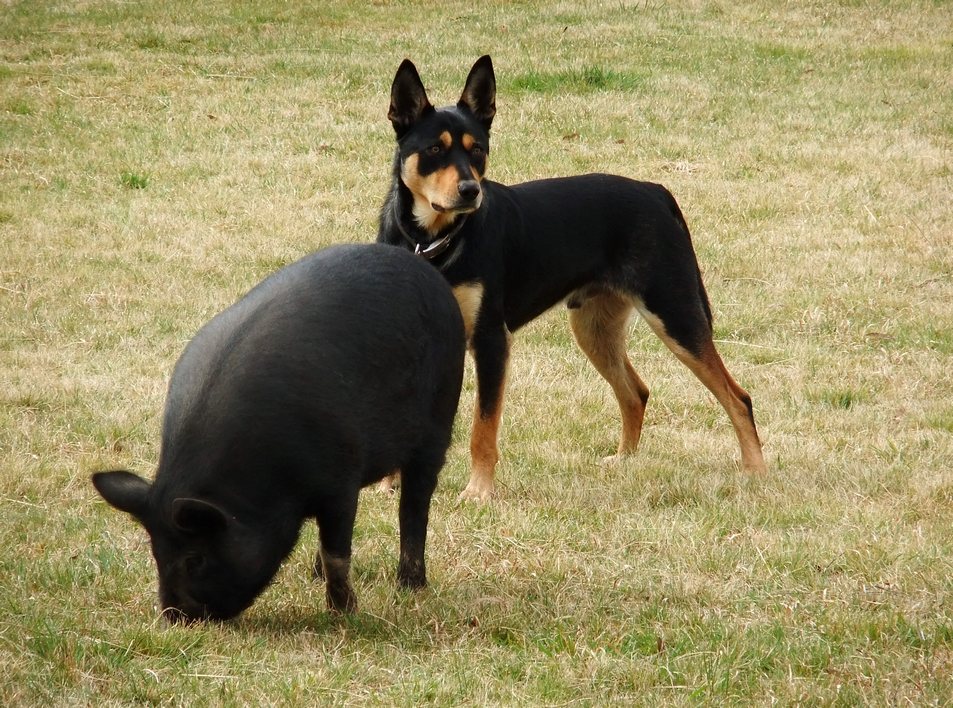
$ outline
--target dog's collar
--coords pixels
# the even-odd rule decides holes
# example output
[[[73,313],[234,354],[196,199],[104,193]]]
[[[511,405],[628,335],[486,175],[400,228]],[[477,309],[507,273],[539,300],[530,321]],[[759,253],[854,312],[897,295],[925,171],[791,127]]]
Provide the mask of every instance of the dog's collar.
[[[414,248],[414,253],[429,260],[437,257],[449,248],[455,236],[457,236],[467,221],[469,214],[462,215],[459,219],[459,223],[451,229],[448,233],[434,241],[426,245],[418,241],[405,230],[400,217],[395,208],[395,222],[401,234]]]

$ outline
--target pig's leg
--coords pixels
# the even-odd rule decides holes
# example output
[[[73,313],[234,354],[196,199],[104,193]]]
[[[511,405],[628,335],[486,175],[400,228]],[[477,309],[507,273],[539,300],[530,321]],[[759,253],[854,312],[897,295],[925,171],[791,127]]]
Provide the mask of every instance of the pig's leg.
[[[320,534],[320,558],[326,585],[326,593],[328,605],[331,610],[344,613],[352,613],[357,611],[357,599],[349,580],[349,575],[353,529],[357,508],[357,492],[342,495],[337,506],[318,516],[317,520]]]
[[[417,459],[402,470],[399,509],[400,543],[400,555],[397,574],[398,582],[401,587],[416,589],[426,586],[426,575],[424,558],[430,503],[444,459],[444,452],[435,455],[431,452],[419,455]]]

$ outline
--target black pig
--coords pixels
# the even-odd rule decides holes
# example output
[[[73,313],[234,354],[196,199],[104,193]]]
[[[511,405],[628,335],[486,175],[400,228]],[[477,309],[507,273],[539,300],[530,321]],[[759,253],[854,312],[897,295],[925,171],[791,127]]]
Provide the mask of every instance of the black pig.
[[[329,607],[335,611],[355,612],[357,600],[349,581],[352,535],[360,489],[399,468],[403,473],[399,505],[400,552],[397,576],[400,586],[418,588],[426,584],[424,554],[430,502],[447,450],[461,387],[465,346],[464,327],[458,306],[444,278],[427,262],[393,246],[367,244],[330,247],[279,270],[205,325],[186,347],[173,372],[167,396],[158,469],[153,483],[127,471],[98,472],[91,480],[107,503],[134,516],[148,531],[158,569],[160,604],[170,620],[225,619],[238,615],[263,591],[293,548],[305,519],[316,518]]]

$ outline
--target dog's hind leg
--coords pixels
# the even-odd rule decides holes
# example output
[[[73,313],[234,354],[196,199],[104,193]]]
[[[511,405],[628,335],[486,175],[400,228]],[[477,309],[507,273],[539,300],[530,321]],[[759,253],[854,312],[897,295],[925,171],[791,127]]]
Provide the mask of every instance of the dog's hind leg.
[[[751,399],[749,395],[734,379],[725,366],[713,342],[710,325],[699,313],[698,317],[687,317],[684,311],[671,324],[678,324],[679,337],[672,336],[670,327],[666,327],[665,319],[648,310],[640,301],[636,307],[648,324],[679,360],[683,362],[712,393],[728,414],[739,441],[744,469],[750,473],[760,474],[766,471],[762,448],[755,424]]]
[[[381,479],[377,488],[379,492],[387,494],[394,494],[396,487],[400,486],[401,477],[400,476],[400,470],[398,469]]]
[[[626,326],[634,304],[628,299],[613,292],[602,292],[582,299],[570,309],[570,323],[577,343],[598,371],[610,384],[619,404],[622,420],[622,432],[616,456],[605,459],[609,461],[635,451],[639,442],[649,390],[632,367],[626,351]]]

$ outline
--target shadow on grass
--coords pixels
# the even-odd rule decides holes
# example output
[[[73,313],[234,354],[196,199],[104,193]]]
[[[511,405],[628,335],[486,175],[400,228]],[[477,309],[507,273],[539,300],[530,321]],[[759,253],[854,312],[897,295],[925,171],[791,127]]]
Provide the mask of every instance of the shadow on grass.
[[[359,609],[355,614],[345,615],[329,611],[322,601],[319,605],[281,608],[277,611],[250,612],[226,624],[234,630],[243,633],[281,637],[309,633],[322,635],[343,634],[366,640],[416,644],[426,632],[426,628],[436,621],[417,605],[413,593],[395,589],[392,602],[399,607],[399,624],[393,620]]]

